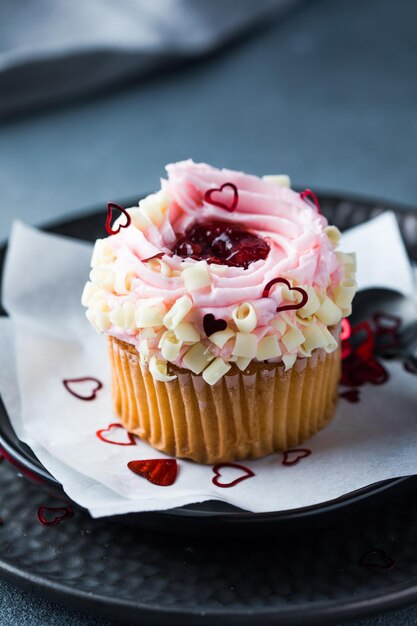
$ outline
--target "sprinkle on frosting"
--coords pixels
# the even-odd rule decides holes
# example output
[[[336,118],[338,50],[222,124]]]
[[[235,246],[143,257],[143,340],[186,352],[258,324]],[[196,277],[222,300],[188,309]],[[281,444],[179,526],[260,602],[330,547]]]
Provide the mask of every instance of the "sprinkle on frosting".
[[[228,170],[221,170],[189,160],[166,166],[168,177],[162,181],[161,190],[140,201],[139,206],[126,209],[109,202],[106,229],[110,237],[97,240],[93,251],[91,273],[82,295],[82,304],[87,307],[87,317],[98,331],[125,341],[134,346],[156,380],[168,383],[177,376],[171,364],[191,371],[212,385],[234,368],[244,371],[254,362],[282,363],[285,369],[292,368],[298,359],[307,358],[319,349],[329,353],[337,349],[340,321],[349,314],[357,285],[355,279],[356,264],[355,255],[336,251],[341,233],[320,214],[317,197],[308,189],[300,194],[293,191],[287,176],[266,176],[262,178]],[[120,211],[120,215],[111,226],[114,209]],[[205,232],[210,233],[210,240],[205,241]]]
[[[233,212],[236,208],[238,203],[238,190],[235,184],[230,182],[226,182],[218,188],[210,189],[205,192],[204,198],[207,203],[223,209],[229,212]],[[231,190],[233,195],[231,197],[224,193],[224,190]]]
[[[107,215],[105,225],[106,232],[110,235],[115,235],[119,233],[122,228],[126,228],[130,226],[131,222],[131,217],[124,207],[120,205],[115,203],[109,202],[107,205]],[[126,219],[125,223],[119,223],[118,228],[113,230],[111,227],[111,223],[113,215],[114,208],[118,210],[124,215]]]

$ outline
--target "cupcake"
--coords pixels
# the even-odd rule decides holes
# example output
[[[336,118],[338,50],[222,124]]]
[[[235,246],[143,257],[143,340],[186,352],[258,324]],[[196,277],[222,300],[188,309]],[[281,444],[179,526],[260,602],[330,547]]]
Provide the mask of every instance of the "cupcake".
[[[92,269],[82,297],[88,319],[97,330],[107,336],[112,375],[114,408],[124,427],[159,450],[173,456],[209,464],[258,457],[299,445],[329,422],[335,412],[340,371],[340,332],[342,319],[349,314],[356,287],[354,255],[336,251],[341,233],[322,216],[315,195],[309,190],[299,193],[292,190],[287,176],[255,176],[224,169],[220,170],[188,160],[166,166],[167,178],[161,180],[161,190],[140,201],[138,206],[128,209],[109,203],[106,227],[109,237],[96,240],[91,263]]]

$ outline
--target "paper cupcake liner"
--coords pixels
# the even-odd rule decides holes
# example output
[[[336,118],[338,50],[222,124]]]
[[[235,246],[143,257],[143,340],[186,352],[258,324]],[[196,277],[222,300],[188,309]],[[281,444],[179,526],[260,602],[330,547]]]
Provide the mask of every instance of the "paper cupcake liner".
[[[258,458],[274,452],[297,446],[327,424],[334,415],[337,398],[337,388],[340,375],[340,349],[328,354],[323,350],[318,350],[309,358],[298,359],[293,368],[285,372],[282,364],[252,363],[244,373],[235,366],[212,387],[201,376],[171,365],[171,371],[178,376],[175,380],[167,382],[156,381],[150,373],[146,364],[142,364],[135,347],[110,336],[109,347],[112,370],[112,381],[115,410],[125,428],[153,446],[171,456],[192,459],[197,462],[211,464],[249,458]]]

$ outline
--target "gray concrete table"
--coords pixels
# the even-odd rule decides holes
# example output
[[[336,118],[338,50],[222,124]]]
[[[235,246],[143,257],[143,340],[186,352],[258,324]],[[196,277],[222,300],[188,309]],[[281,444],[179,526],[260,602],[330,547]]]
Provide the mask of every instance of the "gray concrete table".
[[[296,184],[318,189],[355,193],[417,206],[416,158],[417,154],[417,4],[412,0],[319,0],[302,4],[289,15],[204,61],[193,63],[127,87],[109,89],[106,95],[0,124],[0,237],[5,240],[14,217],[36,225],[76,213],[98,203],[136,195],[156,188],[165,163],[190,157],[217,165],[259,173],[288,172]],[[105,624],[91,617],[76,615],[0,581],[0,624],[30,626]],[[416,624],[417,606],[395,613],[355,624]]]

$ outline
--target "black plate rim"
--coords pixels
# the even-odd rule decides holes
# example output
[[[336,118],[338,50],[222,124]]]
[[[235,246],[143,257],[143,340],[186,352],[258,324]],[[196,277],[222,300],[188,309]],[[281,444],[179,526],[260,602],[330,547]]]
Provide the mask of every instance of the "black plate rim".
[[[105,617],[110,617],[131,624],[133,619],[138,619],[142,624],[144,619],[150,620],[149,624],[167,625],[212,623],[212,619],[221,618],[223,626],[253,625],[253,618],[262,619],[262,624],[268,625],[279,624],[285,625],[312,624],[318,625],[331,622],[335,619],[352,619],[367,616],[384,611],[390,611],[417,601],[417,584],[410,585],[406,582],[391,586],[390,591],[381,597],[379,589],[370,595],[331,601],[323,600],[311,604],[305,603],[297,605],[296,609],[290,607],[284,610],[268,609],[251,610],[247,609],[214,609],[202,612],[192,608],[180,609],[139,603],[129,600],[105,596],[77,589],[68,585],[62,584],[48,578],[39,576],[0,560],[0,570],[7,580],[29,591],[35,586],[38,593],[47,599],[58,602],[72,609],[92,611]],[[130,611],[125,619],[123,611]]]
[[[168,516],[192,518],[214,518],[219,521],[227,521],[253,523],[278,519],[284,519],[292,520],[307,516],[317,515],[348,506],[362,500],[395,488],[409,481],[413,481],[415,477],[406,476],[386,480],[363,487],[326,502],[298,508],[279,511],[270,511],[262,513],[255,513],[231,506],[228,512],[207,511],[203,512],[193,509],[193,504],[150,513],[157,516]],[[0,420],[0,446],[18,463],[54,488],[62,491],[62,497],[68,499],[60,483],[44,467],[31,451],[23,456],[2,432],[2,425]],[[317,194],[319,198],[328,201],[348,202],[380,207],[382,211],[391,211],[405,215],[411,214],[417,220],[417,212],[415,208],[402,204],[398,205],[393,201],[386,201],[343,192],[339,193],[329,190],[322,191],[318,190]],[[49,232],[60,230],[75,221],[87,219],[101,210],[97,204],[84,210],[79,211],[39,226],[40,229]],[[138,194],[134,199],[130,198],[118,201],[124,206],[132,206],[147,194]],[[8,420],[7,413],[0,395],[0,414],[4,412]],[[7,241],[0,246],[0,255],[7,250]],[[77,508],[83,508],[74,503]],[[133,515],[143,515],[141,512]],[[210,501],[218,503],[222,501]],[[103,213],[105,203],[103,202]]]

